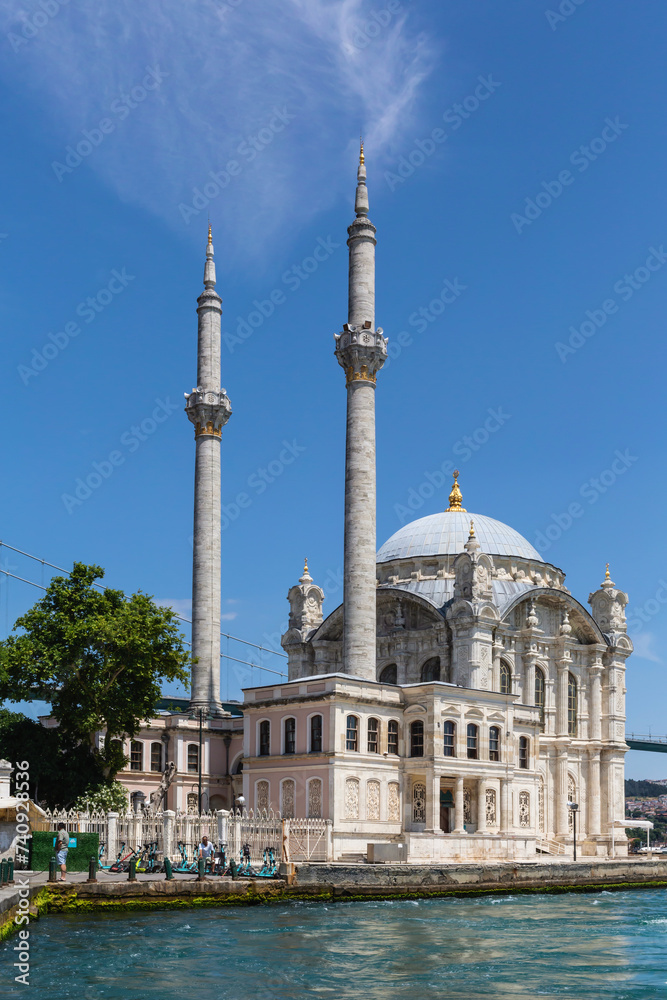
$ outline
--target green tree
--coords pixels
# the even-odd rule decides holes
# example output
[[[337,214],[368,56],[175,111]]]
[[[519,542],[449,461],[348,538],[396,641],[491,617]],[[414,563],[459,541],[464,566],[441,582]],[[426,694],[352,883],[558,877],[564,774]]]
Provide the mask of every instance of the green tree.
[[[84,744],[108,780],[125,765],[120,739],[136,735],[143,720],[154,715],[164,681],[187,682],[190,659],[172,609],[157,606],[149,596],[140,592],[127,597],[122,591],[95,587],[95,581],[103,579],[104,571],[98,566],[75,563],[70,577],[54,577],[42,598],[16,622],[12,633],[0,646],[0,697],[13,702],[33,699],[48,701],[65,739]],[[104,747],[96,747],[96,733],[106,729]]]
[[[128,791],[120,781],[113,781],[103,785],[87,789],[73,804],[73,808],[88,812],[99,811],[107,812],[114,811],[124,814],[128,807]]]

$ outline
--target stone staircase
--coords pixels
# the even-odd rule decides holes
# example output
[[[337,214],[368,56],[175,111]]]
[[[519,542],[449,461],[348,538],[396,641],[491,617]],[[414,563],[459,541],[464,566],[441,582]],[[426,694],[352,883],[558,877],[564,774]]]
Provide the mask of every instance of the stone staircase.
[[[565,845],[557,841],[546,839],[538,839],[536,847],[537,852],[556,856],[565,856],[567,852]]]

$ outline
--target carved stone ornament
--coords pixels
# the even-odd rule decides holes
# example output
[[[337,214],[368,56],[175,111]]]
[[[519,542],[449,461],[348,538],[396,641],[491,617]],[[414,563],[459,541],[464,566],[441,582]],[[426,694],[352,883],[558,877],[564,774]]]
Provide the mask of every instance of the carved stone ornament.
[[[348,777],[345,783],[345,819],[359,819],[359,782],[358,778]]]
[[[281,814],[282,818],[293,818],[295,814],[295,782],[291,779],[287,779],[282,782],[282,795]]]
[[[346,375],[346,385],[356,382],[364,382],[375,385],[377,373],[383,365],[387,356],[387,341],[380,326],[373,332],[369,324],[359,329],[345,323],[342,333],[335,335],[335,355],[340,365],[344,368]]]
[[[530,794],[526,791],[521,791],[519,797],[519,826],[525,828],[530,826]]]
[[[380,820],[380,782],[376,780],[369,780],[367,783],[367,800],[366,811],[368,820]]]
[[[189,419],[194,425],[196,438],[205,435],[221,438],[222,428],[227,422],[232,412],[231,404],[225,390],[212,390],[196,387],[189,394],[185,394],[185,411]]]
[[[318,777],[310,780],[308,787],[308,818],[321,818],[322,814],[322,782]]]
[[[390,782],[388,786],[388,820],[391,822],[400,822],[400,807],[399,784],[395,782]]]
[[[268,810],[269,806],[269,783],[265,780],[261,780],[257,782],[256,789],[256,806],[257,810]]]
[[[426,820],[426,786],[420,782],[416,782],[413,786],[413,822],[418,823],[424,823]]]
[[[486,825],[492,827],[497,825],[496,798],[496,790],[487,787],[485,794],[485,805]]]

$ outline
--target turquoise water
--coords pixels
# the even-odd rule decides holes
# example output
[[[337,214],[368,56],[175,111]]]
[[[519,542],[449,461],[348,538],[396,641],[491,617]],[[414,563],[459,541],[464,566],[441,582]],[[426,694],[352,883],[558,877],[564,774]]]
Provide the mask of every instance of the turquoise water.
[[[135,915],[49,916],[31,926],[31,995],[46,1000],[177,1000],[301,1000],[312,997],[340,1000],[427,1000],[437,998],[504,1000],[566,997],[575,1000],[653,1000],[667,996],[667,889],[585,895],[496,897],[480,899],[323,904],[302,903],[221,910],[192,910]],[[0,970],[0,997],[25,996],[24,987],[13,983],[14,940],[3,946]]]

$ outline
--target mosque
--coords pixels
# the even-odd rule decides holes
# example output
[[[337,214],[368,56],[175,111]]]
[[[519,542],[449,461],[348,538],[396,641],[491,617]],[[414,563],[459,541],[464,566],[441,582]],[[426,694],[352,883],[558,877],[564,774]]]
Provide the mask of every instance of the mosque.
[[[242,798],[250,809],[278,809],[283,817],[323,817],[332,820],[335,859],[365,857],[368,843],[404,844],[409,861],[535,859],[537,852],[559,855],[572,843],[576,815],[577,844],[583,856],[625,856],[628,844],[624,834],[625,662],[632,650],[626,624],[627,597],[607,575],[583,606],[566,588],[564,571],[546,561],[518,531],[488,516],[466,511],[456,472],[447,509],[406,524],[376,550],[375,388],[387,353],[387,340],[375,322],[375,226],[370,222],[363,145],[357,175],[354,222],[349,226],[349,305],[347,322],[335,337],[335,356],[344,373],[347,397],[343,604],[323,618],[324,594],[307,568],[289,592],[290,624],[281,641],[288,656],[288,682],[245,689],[242,710],[220,702],[220,446],[232,406],[220,382],[220,299],[215,290],[214,252],[209,228],[203,291],[198,300],[198,384],[186,397],[186,413],[194,427],[196,449],[193,586],[193,655],[191,701],[166,705],[128,747],[129,769],[118,776],[132,793],[152,794],[162,781],[164,804],[175,809],[196,808],[200,761],[206,808],[230,808]]]

